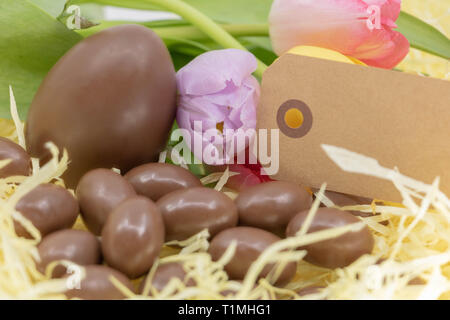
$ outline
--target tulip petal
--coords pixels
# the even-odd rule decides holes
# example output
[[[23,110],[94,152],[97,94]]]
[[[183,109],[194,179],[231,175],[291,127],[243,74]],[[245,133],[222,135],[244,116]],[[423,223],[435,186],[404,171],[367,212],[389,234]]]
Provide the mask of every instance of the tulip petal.
[[[393,28],[397,27],[395,21],[397,20],[401,10],[401,0],[363,0],[369,5],[375,5],[380,7],[381,11],[381,23],[389,27]]]
[[[390,39],[389,43],[390,49],[388,53],[381,56],[372,55],[372,57],[362,58],[360,60],[369,65],[381,68],[390,69],[394,68],[397,65],[405,58],[408,53],[410,48],[410,44],[404,35],[396,31],[389,31]]]
[[[177,73],[177,83],[180,94],[185,95],[205,95],[218,92],[224,90],[227,86],[227,81],[232,81],[234,85],[239,87],[246,78],[256,70],[257,66],[256,58],[250,53],[239,49],[226,49],[207,52],[201,55],[195,59]]]
[[[294,47],[300,45],[310,45],[328,48],[347,54],[352,52],[364,41],[367,36],[368,31],[366,20],[368,16],[366,11],[367,5],[363,0],[318,0],[314,1],[306,0],[275,0],[271,12],[269,19],[270,25],[270,34],[275,52],[280,55]]]

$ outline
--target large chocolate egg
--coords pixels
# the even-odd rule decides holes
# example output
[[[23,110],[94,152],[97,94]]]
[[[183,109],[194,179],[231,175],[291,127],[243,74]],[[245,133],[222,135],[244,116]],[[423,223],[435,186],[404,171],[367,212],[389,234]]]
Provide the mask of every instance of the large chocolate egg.
[[[82,175],[90,169],[99,168],[118,168],[125,172],[141,164],[155,161],[165,144],[175,116],[176,108],[176,83],[174,67],[167,49],[161,39],[150,29],[136,25],[123,25],[107,29],[87,38],[76,45],[58,61],[45,78],[34,98],[29,111],[26,130],[27,147],[31,155],[45,161],[50,156],[44,146],[46,142],[51,141],[61,148],[67,148],[71,162],[63,177],[69,186],[74,187]]]

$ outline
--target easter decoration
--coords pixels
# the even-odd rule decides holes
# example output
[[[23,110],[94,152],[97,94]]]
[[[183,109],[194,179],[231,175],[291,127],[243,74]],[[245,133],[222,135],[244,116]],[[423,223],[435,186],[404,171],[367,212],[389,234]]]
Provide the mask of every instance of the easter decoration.
[[[0,65],[0,299],[263,299],[450,299],[450,127],[449,38],[437,15],[433,26],[419,19],[419,0],[195,0],[39,0],[0,0]],[[104,19],[104,11],[111,7],[168,12],[177,15],[167,20],[137,22]],[[445,11],[445,0],[429,5],[430,15]]]

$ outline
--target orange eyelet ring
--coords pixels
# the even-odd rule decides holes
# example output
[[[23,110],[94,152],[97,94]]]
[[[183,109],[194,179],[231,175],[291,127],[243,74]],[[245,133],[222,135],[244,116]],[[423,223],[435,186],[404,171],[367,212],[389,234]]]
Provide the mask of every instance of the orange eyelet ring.
[[[300,138],[305,136],[311,130],[313,122],[313,118],[312,113],[309,107],[303,101],[297,100],[289,100],[281,105],[277,113],[277,123],[279,128],[283,134],[289,137],[294,138]]]

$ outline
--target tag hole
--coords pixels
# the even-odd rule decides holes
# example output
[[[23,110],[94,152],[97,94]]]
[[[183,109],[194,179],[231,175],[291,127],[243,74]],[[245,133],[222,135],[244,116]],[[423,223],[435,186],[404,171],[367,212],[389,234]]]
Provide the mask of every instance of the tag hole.
[[[298,109],[296,108],[291,108],[285,113],[284,120],[286,124],[289,128],[295,129],[299,128],[303,125],[304,119],[303,113]]]

